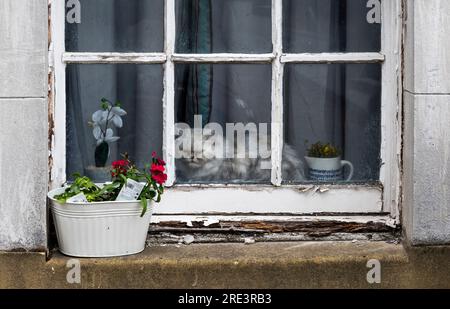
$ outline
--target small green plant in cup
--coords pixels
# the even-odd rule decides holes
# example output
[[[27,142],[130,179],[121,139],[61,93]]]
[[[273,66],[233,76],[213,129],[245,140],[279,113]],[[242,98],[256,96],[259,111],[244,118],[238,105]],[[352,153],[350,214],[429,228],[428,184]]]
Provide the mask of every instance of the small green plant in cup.
[[[340,156],[341,154],[340,150],[335,146],[329,143],[324,144],[319,141],[311,145],[307,150],[307,155],[308,157],[317,158],[335,158]]]

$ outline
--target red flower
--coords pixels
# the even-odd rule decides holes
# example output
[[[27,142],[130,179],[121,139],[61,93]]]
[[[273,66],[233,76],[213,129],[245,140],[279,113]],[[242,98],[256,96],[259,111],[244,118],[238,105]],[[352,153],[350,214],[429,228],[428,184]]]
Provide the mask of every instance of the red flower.
[[[152,179],[155,180],[158,184],[163,185],[166,181],[167,179],[167,175],[163,172],[165,172],[165,166],[164,168],[165,163],[163,160],[154,158],[154,160],[151,166],[150,170]]]
[[[164,173],[165,169],[164,165],[161,165],[153,163],[150,170],[152,174],[163,173]]]
[[[125,160],[117,160],[112,163],[113,168],[124,168],[128,166],[128,162]]]
[[[154,159],[157,155],[155,151],[152,152],[152,156]]]
[[[120,174],[122,174],[126,175],[127,171],[126,167],[127,168],[129,164],[130,163],[126,160],[117,160],[112,163],[113,170],[111,171],[111,175],[112,177],[116,177]]]
[[[158,184],[162,185],[166,182],[167,178],[167,175],[163,173],[155,173],[157,174],[153,174],[152,177]]]

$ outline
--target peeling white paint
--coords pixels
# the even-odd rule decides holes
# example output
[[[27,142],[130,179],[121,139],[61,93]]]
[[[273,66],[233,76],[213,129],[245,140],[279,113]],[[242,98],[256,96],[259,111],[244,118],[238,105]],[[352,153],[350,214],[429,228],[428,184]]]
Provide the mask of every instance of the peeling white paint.
[[[342,212],[347,213],[378,213],[382,211],[382,192],[379,187],[359,186],[334,188],[322,193],[303,193],[297,188],[265,186],[243,186],[234,188],[226,187],[207,187],[195,190],[191,188],[180,188],[176,187],[166,190],[163,201],[155,206],[155,214],[201,214],[234,213],[257,214],[272,214],[276,213],[295,214],[326,213]]]
[[[201,62],[214,63],[271,63],[275,58],[274,54],[239,54],[217,53],[212,54],[174,54],[170,59],[175,62],[190,63],[197,63]]]
[[[168,177],[166,182],[167,186],[172,186],[175,180],[175,110],[174,102],[175,98],[175,67],[173,61],[168,61],[165,63],[164,76],[164,86],[163,109],[163,157],[167,165],[167,173]],[[175,25],[175,0],[165,0],[165,52],[169,60],[175,52],[175,38],[176,34]]]
[[[184,236],[183,237],[183,243],[187,245],[188,245],[194,242],[195,240],[194,236],[190,235],[186,235]]]
[[[206,228],[207,227],[211,225],[216,224],[220,222],[217,218],[207,217],[205,222],[204,220],[203,224]]]
[[[284,63],[380,63],[385,61],[385,55],[380,53],[368,53],[325,53],[313,54],[309,53],[293,54],[283,54],[281,57],[281,62]]]
[[[399,206],[400,200],[400,191],[401,177],[400,173],[401,165],[401,134],[402,112],[402,77],[400,72],[403,23],[403,19],[402,0],[381,1],[382,15],[382,32],[381,53],[385,56],[385,60],[382,66],[382,95],[381,108],[382,112],[381,119],[382,134],[381,151],[381,159],[383,163],[380,170],[380,179],[384,188],[383,199],[383,210],[390,213],[393,218],[399,222],[400,218]]]
[[[254,244],[256,242],[254,238],[250,237],[246,237],[245,239],[244,237],[244,243],[247,245]]]
[[[73,53],[65,52],[62,56],[62,61],[65,63],[80,63],[84,64],[101,63],[135,63],[158,64],[166,63],[167,57],[165,53],[125,53],[127,54],[119,53]]]
[[[271,101],[272,99],[271,146],[271,160],[272,166],[271,179],[273,186],[281,186],[282,182],[282,155],[284,142],[283,138],[283,86],[284,66],[281,62],[280,59],[283,49],[283,29],[282,6],[282,1],[272,0],[272,30],[273,52],[276,57],[273,62],[272,67],[272,94]]]
[[[152,216],[151,221],[152,224],[158,224],[164,222],[191,222],[202,223],[206,227],[211,225],[210,221],[221,222],[239,222],[251,220],[252,221],[265,221],[288,222],[325,222],[329,221],[366,224],[370,222],[383,224],[393,227],[395,227],[390,225],[392,219],[387,215],[380,215],[376,216],[370,215],[360,215],[338,216],[340,215],[332,216],[305,216],[297,215],[293,216],[285,215],[254,215],[250,217],[246,215],[210,215],[206,216],[196,215],[156,215],[158,214]]]
[[[53,100],[51,110],[53,110],[53,117],[54,135],[49,137],[52,139],[52,149],[51,149],[53,164],[51,168],[51,172],[50,189],[55,188],[66,182],[66,93],[65,89],[66,85],[66,78],[65,71],[66,65],[62,60],[65,49],[65,1],[51,0],[49,2],[51,13],[51,30],[52,38],[50,54],[52,55],[54,67],[53,66],[52,96]]]

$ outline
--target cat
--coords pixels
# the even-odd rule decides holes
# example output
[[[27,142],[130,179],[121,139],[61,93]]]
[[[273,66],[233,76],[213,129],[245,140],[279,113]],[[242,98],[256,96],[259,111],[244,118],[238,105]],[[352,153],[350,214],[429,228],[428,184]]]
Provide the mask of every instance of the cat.
[[[199,138],[202,142],[201,146],[193,147],[194,143],[194,130],[191,128],[187,135],[180,135],[176,136],[177,151],[176,170],[177,182],[184,183],[270,183],[271,177],[271,163],[270,154],[266,159],[259,156],[251,156],[247,146],[243,157],[226,158],[226,137],[219,137],[212,141],[213,137],[209,135],[200,134]],[[292,146],[285,144],[283,149],[282,158],[282,171],[283,179],[290,181],[300,181],[305,180],[304,164]],[[263,146],[270,151],[270,135],[259,134],[258,147]],[[246,145],[249,145],[249,136],[251,136],[251,132],[246,133]],[[236,154],[237,145],[235,140],[234,145],[234,153]],[[179,147],[184,144],[189,143],[191,147]],[[218,151],[215,147],[220,147]]]

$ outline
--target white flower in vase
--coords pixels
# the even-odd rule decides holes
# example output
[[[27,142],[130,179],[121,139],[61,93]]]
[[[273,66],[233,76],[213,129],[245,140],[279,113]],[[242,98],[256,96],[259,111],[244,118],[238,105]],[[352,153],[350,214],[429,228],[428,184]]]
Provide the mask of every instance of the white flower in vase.
[[[109,154],[109,144],[117,141],[121,138],[114,135],[113,128],[121,128],[123,124],[122,116],[126,116],[127,112],[121,108],[119,100],[114,104],[110,101],[102,97],[101,102],[101,109],[93,113],[91,125],[93,128],[93,135],[96,140],[95,159],[95,163],[96,167],[105,167]]]

